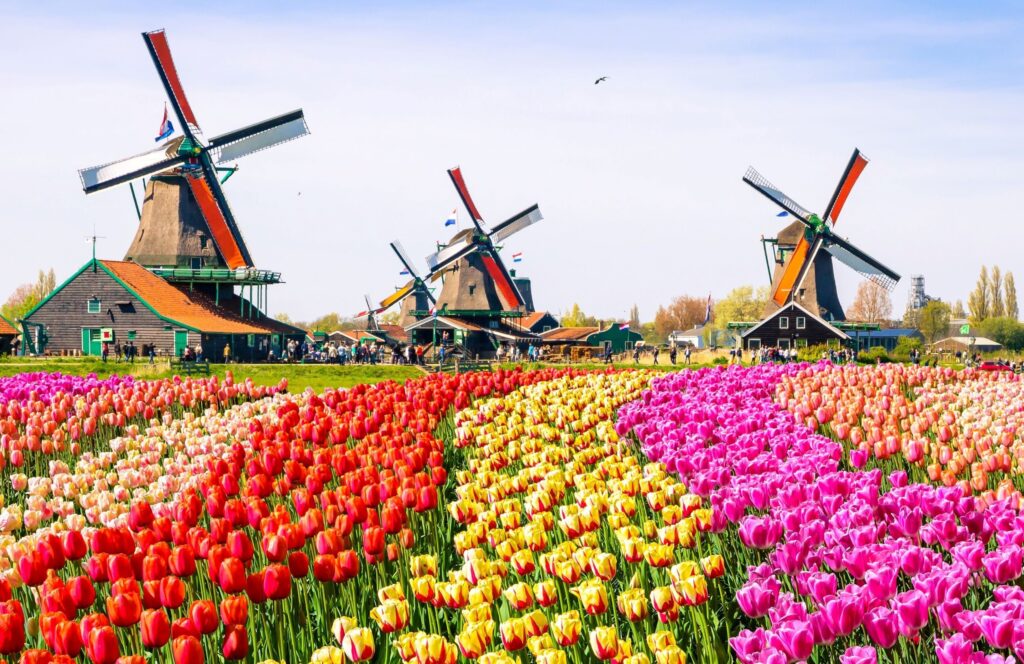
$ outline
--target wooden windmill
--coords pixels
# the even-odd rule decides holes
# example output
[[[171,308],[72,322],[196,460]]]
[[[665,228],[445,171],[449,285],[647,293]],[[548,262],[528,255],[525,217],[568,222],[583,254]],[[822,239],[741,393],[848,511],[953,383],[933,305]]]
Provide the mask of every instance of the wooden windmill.
[[[431,270],[425,277],[421,277],[413,265],[411,260],[398,239],[390,243],[391,248],[403,266],[403,273],[411,276],[410,280],[381,302],[378,312],[382,312],[398,304],[402,305],[399,323],[403,327],[425,316],[436,304],[435,297],[426,282],[438,280],[445,269]]]
[[[793,300],[826,320],[845,321],[845,314],[839,301],[832,261],[834,257],[868,279],[890,291],[899,280],[899,275],[845,239],[834,234],[834,227],[853,187],[869,160],[855,149],[822,218],[808,211],[776,187],[751,166],[742,180],[777,204],[796,220],[780,232],[777,242],[778,251],[772,283],[772,296],[765,314],[767,316]]]
[[[473,227],[457,233],[443,249],[426,258],[432,276],[446,270],[452,270],[446,277],[437,303],[440,308],[455,315],[487,315],[506,313],[525,313],[527,302],[499,254],[497,245],[519,231],[543,219],[539,207],[535,204],[492,228],[488,228],[470,195],[459,166],[447,171],[471,219]]]
[[[88,194],[151,175],[146,189],[138,230],[125,258],[150,268],[228,268],[232,270],[252,268],[254,263],[224,194],[217,172],[227,170],[220,165],[308,134],[308,129],[301,109],[205,140],[177,73],[165,31],[143,32],[143,37],[165,90],[182,135],[164,143],[157,150],[79,171],[83,189]]]

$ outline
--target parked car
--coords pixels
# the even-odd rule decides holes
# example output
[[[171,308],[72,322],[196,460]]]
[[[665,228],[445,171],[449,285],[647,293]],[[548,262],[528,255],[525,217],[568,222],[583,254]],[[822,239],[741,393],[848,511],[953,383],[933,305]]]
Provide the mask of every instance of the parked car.
[[[985,371],[1012,371],[1012,369],[1009,365],[989,360],[990,361],[984,361],[979,365],[979,369]]]

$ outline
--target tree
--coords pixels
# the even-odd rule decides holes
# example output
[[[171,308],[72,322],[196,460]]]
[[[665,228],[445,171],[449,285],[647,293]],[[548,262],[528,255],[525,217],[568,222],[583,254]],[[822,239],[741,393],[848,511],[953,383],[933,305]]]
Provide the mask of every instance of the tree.
[[[342,329],[342,317],[337,313],[331,312],[316,319],[308,324],[305,329],[314,331],[331,332]]]
[[[932,343],[938,339],[942,338],[947,333],[951,316],[951,310],[949,305],[939,300],[932,300],[923,307],[920,312],[920,316],[919,329],[925,337],[928,342]]]
[[[629,325],[632,330],[639,331],[641,325],[638,305],[634,303],[630,310]]]
[[[873,281],[868,280],[861,283],[858,287],[856,297],[846,313],[849,320],[854,321],[872,323],[877,323],[888,320],[892,314],[892,303],[888,291]]]
[[[988,274],[986,266],[982,266],[978,280],[974,289],[969,295],[967,304],[969,312],[969,317],[972,322],[979,322],[989,317],[991,308],[989,299],[990,293],[988,286]]]
[[[596,327],[598,323],[595,317],[586,315],[582,310],[578,303],[574,303],[569,313],[562,316],[559,323],[563,327],[585,327],[587,326]]]
[[[644,342],[655,345],[661,342],[658,336],[653,322],[649,322],[645,323],[642,323],[637,331],[642,335]]]
[[[706,302],[704,298],[683,295],[675,298],[667,307],[660,306],[655,314],[654,327],[658,338],[664,340],[674,331],[686,331],[703,322],[706,312]]]
[[[748,285],[735,288],[728,293],[726,297],[714,303],[713,317],[714,321],[713,325],[714,329],[726,329],[729,322],[750,321],[758,321],[763,317],[764,311],[769,299],[770,291],[768,286],[756,288]]]
[[[53,291],[56,287],[56,279],[54,270],[51,268],[48,272],[40,269],[35,283],[28,283],[18,286],[0,309],[0,314],[12,321],[16,321],[22,318]]]
[[[967,314],[964,308],[962,300],[957,299],[952,308],[951,313],[952,318],[957,319],[963,319],[967,317]],[[1011,279],[1012,282],[1012,276]]]
[[[391,310],[378,317],[378,319],[381,324],[392,325],[396,325],[400,324],[401,318],[401,312],[397,307]],[[340,329],[346,329],[344,326],[350,322],[346,320]]]
[[[1015,288],[1015,284],[1012,272],[1007,271],[1004,278],[1004,293],[1006,316],[1016,321],[1019,316],[1018,302]]]
[[[294,321],[292,319],[288,314],[284,313],[279,313],[274,317],[279,321],[290,325],[294,325]]]
[[[997,341],[1009,350],[1015,351],[1024,347],[1024,325],[1012,318],[1004,316],[1002,317],[990,317],[978,325],[979,336],[983,336]]]
[[[1005,306],[1002,289],[1003,285],[1001,272],[999,266],[993,266],[989,276],[989,317],[1003,317],[1005,314]]]

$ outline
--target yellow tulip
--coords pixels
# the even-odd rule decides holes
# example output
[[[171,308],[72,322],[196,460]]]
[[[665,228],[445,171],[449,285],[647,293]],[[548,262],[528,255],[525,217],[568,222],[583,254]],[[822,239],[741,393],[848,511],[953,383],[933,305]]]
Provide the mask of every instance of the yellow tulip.
[[[589,579],[570,589],[570,592],[579,598],[584,609],[588,615],[598,615],[604,613],[608,608],[608,597],[606,588],[599,579]]]
[[[413,643],[416,664],[452,664],[457,658],[458,652],[456,647],[439,635],[418,633]]]
[[[372,658],[375,653],[375,648],[372,633],[369,629],[361,627],[357,627],[347,631],[342,642],[342,650],[350,662],[355,662],[364,661]]]
[[[518,658],[514,658],[504,651],[493,651],[484,654],[476,661],[480,664],[520,664]]]
[[[708,592],[706,578],[702,575],[695,575],[677,582],[672,585],[672,592],[676,603],[682,606],[691,606],[701,604],[708,600]]]
[[[708,508],[702,508],[694,511],[692,515],[696,522],[696,527],[699,532],[707,532],[710,530],[712,521],[712,510]]]
[[[647,635],[647,644],[650,650],[655,653],[668,647],[676,645],[676,640],[673,632],[666,630],[659,630]]]
[[[401,600],[405,599],[404,591],[401,585],[398,583],[383,587],[378,590],[378,599],[380,603],[384,603],[387,599]]]
[[[710,579],[715,579],[725,574],[725,568],[724,560],[721,555],[715,554],[700,559],[701,567],[706,577]]]
[[[667,567],[672,564],[674,556],[674,551],[671,545],[656,543],[651,542],[645,547],[644,554],[645,561],[651,566],[657,568]]]
[[[382,604],[372,609],[369,616],[377,623],[381,631],[386,634],[402,630],[408,625],[409,619],[409,608],[407,600],[386,599]]]
[[[412,577],[409,582],[415,599],[420,602],[431,603],[434,599],[436,587],[436,579],[431,575]]]
[[[615,577],[617,569],[617,559],[614,555],[607,553],[601,552],[594,555],[590,561],[590,570],[595,576],[604,581],[610,581]]]
[[[557,590],[553,579],[546,579],[535,584],[533,588],[534,595],[537,602],[541,607],[549,607],[558,602]]]
[[[403,633],[395,638],[394,637],[393,643],[396,651],[400,659],[404,662],[411,662],[415,657],[415,640],[422,632]]]
[[[619,593],[616,599],[616,603],[619,613],[624,617],[631,622],[641,620],[647,616],[648,611],[647,599],[642,588],[631,588],[623,591]]]
[[[650,594],[651,603],[654,609],[660,613],[664,613],[675,607],[676,603],[673,597],[672,588],[665,586],[661,586],[653,589]]]
[[[615,626],[599,626],[590,632],[589,641],[593,654],[600,660],[604,661],[615,657],[619,651],[619,645],[617,632]]]
[[[456,643],[463,657],[470,659],[476,659],[486,652],[493,641],[494,623],[492,619],[479,622],[469,623],[456,638]]]
[[[647,545],[643,540],[638,537],[635,537],[626,539],[621,542],[621,552],[626,561],[632,563],[636,563],[643,559]]]
[[[466,624],[492,619],[492,612],[490,603],[482,603],[462,609],[462,613],[463,619]]]
[[[582,623],[578,611],[574,610],[556,615],[550,626],[551,633],[558,645],[565,647],[574,645],[579,639],[582,627]]]
[[[534,599],[532,590],[529,584],[520,582],[512,585],[504,590],[503,594],[512,609],[516,611],[522,611],[533,605]]]
[[[335,646],[326,646],[318,649],[313,652],[310,659],[311,664],[344,664],[345,660],[345,656],[341,649]]]
[[[536,567],[533,552],[529,549],[520,549],[510,556],[510,564],[517,575],[522,576],[532,573]]]
[[[549,625],[547,615],[542,611],[538,609],[525,614],[522,617],[528,636],[534,637],[538,636],[547,631]]]
[[[332,625],[332,633],[339,645],[341,644],[347,631],[358,626],[356,620],[350,617],[342,616],[335,620]]]
[[[410,571],[413,577],[431,576],[436,578],[437,572],[437,562],[435,556],[428,554],[411,557],[409,563],[410,567]]]
[[[688,560],[684,560],[672,566],[669,573],[670,577],[673,581],[678,581],[701,573],[701,569],[695,561]]]
[[[555,648],[555,645],[550,635],[546,633],[540,635],[529,637],[527,643],[527,648],[535,657],[540,652]]]
[[[565,651],[554,649],[547,649],[534,653],[536,664],[567,664],[567,656]]]
[[[684,651],[676,645],[672,645],[654,652],[655,656],[656,664],[686,664],[687,658]]]
[[[499,631],[504,648],[509,651],[516,651],[522,649],[526,644],[527,634],[525,622],[520,618],[512,618],[502,622],[499,627]]]

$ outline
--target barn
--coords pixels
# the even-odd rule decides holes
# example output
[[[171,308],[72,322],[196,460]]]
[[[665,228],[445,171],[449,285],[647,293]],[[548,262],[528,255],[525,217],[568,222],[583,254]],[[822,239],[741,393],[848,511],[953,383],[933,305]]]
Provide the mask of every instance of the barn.
[[[4,317],[0,315],[0,356],[13,354],[18,336],[18,331],[13,323]]]
[[[105,342],[112,349],[117,345],[133,344],[141,357],[151,348],[157,356],[180,356],[186,347],[202,347],[206,359],[223,361],[225,345],[232,361],[260,361],[266,359],[272,348],[277,356],[289,339],[303,340],[305,331],[266,316],[236,294],[222,295],[215,302],[198,289],[193,290],[186,284],[171,283],[133,261],[93,260],[85,264],[24,317],[30,328],[42,331],[43,347],[36,352],[57,355],[100,355]]]
[[[741,338],[744,349],[755,351],[763,347],[776,347],[780,349],[801,348],[818,345],[828,345],[839,346],[849,341],[850,337],[844,332],[795,302],[791,302],[770,315],[759,323],[743,332]]]

